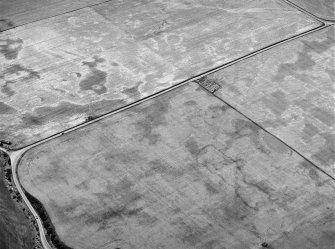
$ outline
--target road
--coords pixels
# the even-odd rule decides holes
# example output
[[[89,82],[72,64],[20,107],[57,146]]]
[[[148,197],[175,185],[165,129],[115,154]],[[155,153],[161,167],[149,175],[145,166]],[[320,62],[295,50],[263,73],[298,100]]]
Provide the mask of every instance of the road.
[[[45,249],[52,249],[47,240],[46,237],[44,230],[43,225],[40,218],[35,210],[27,198],[20,184],[16,173],[17,169],[17,166],[21,157],[26,151],[30,149],[30,147],[28,147],[18,151],[8,151],[2,148],[0,148],[3,151],[8,154],[11,160],[12,174],[12,176],[14,183],[22,198],[32,214],[33,214],[38,225],[38,230],[39,228],[41,242],[44,248]]]
[[[28,146],[18,150],[8,150],[0,147],[0,149],[9,155],[11,162],[13,180],[15,185],[20,193],[22,198],[30,210],[33,214],[37,222],[40,234],[42,244],[45,249],[52,249],[47,240],[41,220],[37,213],[30,203],[27,197],[26,197],[17,177],[17,168],[21,158],[24,154],[26,152],[32,148],[58,137],[70,132],[88,125],[94,122],[96,122],[107,117],[123,111],[144,102],[157,97],[183,85],[201,78],[209,74],[219,70],[237,63],[248,58],[256,55],[272,48],[281,44],[294,40],[307,34],[312,33],[329,26],[329,24],[325,24],[321,26],[294,36],[290,38],[283,40],[253,52],[223,65],[210,70],[206,72],[190,78],[173,86],[154,94],[130,104],[124,106],[114,111],[105,114],[95,119],[73,127],[32,144]]]

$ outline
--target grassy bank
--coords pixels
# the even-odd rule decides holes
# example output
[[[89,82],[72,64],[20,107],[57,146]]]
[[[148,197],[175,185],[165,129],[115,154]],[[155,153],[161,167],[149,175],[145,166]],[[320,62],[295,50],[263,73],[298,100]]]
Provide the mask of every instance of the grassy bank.
[[[11,180],[11,171],[7,168],[9,163],[8,156],[4,153],[0,151],[0,178],[1,176],[0,185],[0,249],[29,249],[34,248],[34,232],[32,226],[22,210],[17,204],[12,197],[11,193],[9,192],[5,181]]]
[[[40,201],[39,201],[33,196],[26,191],[25,190],[25,194],[32,205],[38,214],[42,221],[42,223],[45,229],[48,242],[55,246],[58,249],[71,249],[73,248],[69,247],[62,242],[59,238],[53,225],[45,209],[41,203]]]

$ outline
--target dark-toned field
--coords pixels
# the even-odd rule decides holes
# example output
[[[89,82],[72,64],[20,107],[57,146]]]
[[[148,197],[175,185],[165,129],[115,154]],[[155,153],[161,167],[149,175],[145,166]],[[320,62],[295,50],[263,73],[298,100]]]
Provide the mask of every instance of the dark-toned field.
[[[18,170],[20,180],[24,188],[39,199],[45,206],[61,239],[70,247],[85,249],[101,248],[146,249],[227,248],[231,249],[260,248],[264,241],[274,248],[330,249],[334,244],[335,208],[335,183],[283,143],[194,83],[191,83],[159,97],[33,148],[24,155]]]
[[[0,116],[2,120],[0,124],[0,138],[12,141],[12,148],[19,148],[84,122],[88,119],[101,115],[176,84],[182,81],[269,45],[322,25],[279,0],[200,1],[175,0],[171,1],[128,1],[111,1],[35,22],[0,33]]]

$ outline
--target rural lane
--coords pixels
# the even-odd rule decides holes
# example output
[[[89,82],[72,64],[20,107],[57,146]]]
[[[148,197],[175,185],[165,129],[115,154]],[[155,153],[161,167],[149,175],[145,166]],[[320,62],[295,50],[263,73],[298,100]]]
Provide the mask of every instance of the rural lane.
[[[30,146],[21,150],[15,151],[8,151],[0,147],[0,151],[1,150],[9,155],[11,161],[12,175],[13,180],[16,187],[22,198],[37,222],[40,235],[41,242],[44,249],[52,249],[47,240],[46,237],[44,230],[43,225],[40,218],[35,210],[24,193],[24,192],[20,184],[16,173],[17,171],[17,166],[19,162],[21,157],[26,151],[30,149]]]
[[[212,69],[206,72],[205,72],[181,82],[180,83],[144,98],[113,111],[105,114],[95,119],[81,124],[68,129],[62,132],[58,133],[18,150],[8,150],[4,148],[0,147],[0,150],[8,154],[10,158],[11,162],[12,174],[15,186],[16,186],[22,198],[30,210],[33,214],[37,222],[40,234],[42,244],[45,249],[52,249],[47,240],[41,220],[37,213],[34,209],[30,203],[23,190],[19,182],[17,175],[17,168],[21,158],[24,154],[26,152],[34,147],[70,132],[88,125],[115,114],[123,111],[139,104],[166,93],[172,90],[190,82],[201,78],[209,74],[219,70],[237,63],[248,58],[252,57],[256,55],[279,45],[299,38],[310,33],[312,33],[327,27],[331,25],[328,24],[324,24],[318,27],[299,34],[292,37],[275,43],[258,50],[257,50],[223,65]]]

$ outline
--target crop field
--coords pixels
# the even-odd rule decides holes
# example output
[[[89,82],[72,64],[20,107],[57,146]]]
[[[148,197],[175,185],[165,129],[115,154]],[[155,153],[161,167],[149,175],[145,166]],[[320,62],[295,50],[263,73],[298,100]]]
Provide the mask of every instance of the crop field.
[[[335,66],[335,27],[329,27],[284,45],[270,50],[237,64],[209,75],[205,80],[215,82],[223,87],[214,94],[229,103],[273,134],[277,136],[331,175],[335,178]]]
[[[11,1],[4,0],[0,0],[0,31],[8,30],[9,29],[36,21],[54,16],[60,15],[69,11],[73,11],[85,7],[104,2],[107,0],[27,0],[9,0]]]
[[[335,20],[335,2],[332,0],[316,0],[318,1],[312,0],[289,0],[289,2],[291,2],[311,13],[315,15],[320,18],[327,20]]]
[[[269,45],[320,26],[322,24],[279,0],[189,1],[138,1],[129,0],[125,1],[109,1],[86,8],[87,1],[49,1],[29,5],[20,1],[0,1],[11,15],[11,19],[5,20],[19,26],[0,33],[0,118],[0,138],[12,141],[12,148],[20,148],[133,102],[147,96]],[[25,20],[21,19],[24,13],[28,13]],[[71,5],[63,15],[66,5]],[[70,9],[84,7],[75,11]],[[28,23],[22,26],[18,24]]]
[[[197,248],[209,249],[224,248],[258,248],[265,241],[273,248],[318,248],[328,249],[334,244],[335,208],[335,183],[279,140],[194,83],[191,83],[137,106],[55,139],[29,150],[22,159],[18,172],[23,187],[40,200],[45,206],[61,239],[70,247],[86,249],[101,248],[172,248],[176,249]]]
[[[332,0],[72,0],[0,0],[0,162],[0,177],[0,215],[0,249],[12,249],[332,249],[335,243],[335,4]]]

